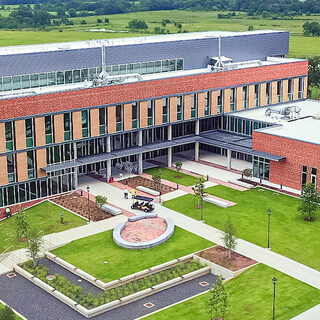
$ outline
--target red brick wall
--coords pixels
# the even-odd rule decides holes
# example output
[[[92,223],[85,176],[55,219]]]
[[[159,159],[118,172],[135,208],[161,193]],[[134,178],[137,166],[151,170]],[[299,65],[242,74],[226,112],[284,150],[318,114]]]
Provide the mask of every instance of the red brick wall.
[[[296,189],[301,189],[301,179],[302,165],[308,166],[308,180],[310,180],[310,175],[311,167],[314,167],[318,169],[318,177],[317,182],[319,188],[320,184],[320,157],[318,156],[320,153],[320,145],[313,144],[296,140],[289,139],[260,132],[253,132],[253,149],[278,155],[285,156],[287,160],[278,162],[272,161],[270,163],[270,182],[282,185]]]
[[[64,142],[64,115],[62,114],[57,114],[55,115],[54,116],[54,142],[57,143]]]
[[[133,100],[146,99],[159,96],[172,95],[180,93],[185,93],[199,90],[209,90],[213,88],[233,86],[249,83],[265,81],[269,81],[273,79],[292,77],[304,75],[308,74],[308,65],[307,61],[301,61],[290,63],[235,70],[216,73],[208,73],[196,75],[130,83],[118,85],[70,91],[4,100],[0,100],[0,110],[1,108],[0,120],[39,114],[69,110],[108,104],[115,104]]]
[[[6,152],[6,148],[5,131],[5,123],[0,123],[0,153]]]

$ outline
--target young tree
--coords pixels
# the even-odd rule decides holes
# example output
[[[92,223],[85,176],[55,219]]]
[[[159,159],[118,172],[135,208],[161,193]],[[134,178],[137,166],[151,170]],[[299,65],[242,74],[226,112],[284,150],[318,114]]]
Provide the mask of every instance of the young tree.
[[[203,220],[203,199],[207,194],[204,189],[205,189],[205,184],[204,186],[205,181],[206,181],[204,177],[200,177],[194,187],[192,187],[192,189],[194,193],[195,198],[197,199],[198,207],[199,208],[201,209],[201,220]]]
[[[217,279],[216,283],[212,285],[212,287],[209,292],[205,301],[207,312],[211,316],[211,320],[218,319],[224,319],[226,312],[228,312],[229,308],[228,293],[227,293],[223,283],[221,275],[217,278]]]
[[[15,320],[15,314],[12,309],[8,306],[5,306],[4,308],[0,310],[0,320]]]
[[[316,188],[313,183],[309,182],[308,181],[302,191],[300,206],[299,204],[298,209],[302,214],[302,215],[306,221],[314,221],[315,219],[319,209],[320,199],[319,193],[317,192]]]
[[[27,251],[28,256],[33,260],[33,264],[34,268],[36,268],[37,262],[41,249],[43,246],[43,240],[40,232],[38,233],[28,240]]]
[[[99,195],[97,195],[96,198],[96,203],[98,207],[100,207],[107,203],[107,197]]]
[[[182,168],[182,162],[180,161],[178,161],[175,163],[176,169],[178,172],[179,174]],[[180,178],[182,176],[176,176],[176,178]]]
[[[19,207],[19,211],[14,217],[14,223],[16,231],[17,237],[20,241],[25,241],[27,236],[27,233],[30,228],[30,225],[29,216],[26,212],[22,206]]]
[[[236,230],[233,224],[229,218],[225,224],[225,231],[223,237],[224,244],[227,249],[229,249],[228,254],[230,260],[232,257],[232,250],[233,252],[236,248],[237,244],[237,239],[235,235],[236,231]]]
[[[157,172],[152,175],[152,179],[154,182],[159,192],[161,192],[161,176],[160,172]]]

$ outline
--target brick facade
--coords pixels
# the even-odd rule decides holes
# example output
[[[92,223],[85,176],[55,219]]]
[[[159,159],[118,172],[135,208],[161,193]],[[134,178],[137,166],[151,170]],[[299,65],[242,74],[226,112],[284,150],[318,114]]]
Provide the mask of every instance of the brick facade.
[[[0,153],[2,153],[6,152],[6,147],[5,130],[5,123],[0,123]]]
[[[62,114],[55,114],[54,117],[53,124],[54,122],[54,139],[55,143],[59,143],[64,142],[64,115]]]
[[[34,123],[35,139],[35,145],[38,146],[42,146],[46,144],[45,133],[45,118],[43,117],[39,117],[34,119]]]
[[[99,109],[97,108],[95,109],[91,109],[90,112],[90,136],[95,137],[93,136],[97,136],[100,134],[99,129]]]

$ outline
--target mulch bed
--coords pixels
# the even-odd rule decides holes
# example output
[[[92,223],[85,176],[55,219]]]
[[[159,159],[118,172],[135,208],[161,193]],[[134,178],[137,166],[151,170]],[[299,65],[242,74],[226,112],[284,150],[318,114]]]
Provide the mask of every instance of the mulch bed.
[[[125,185],[127,185],[131,188],[137,189],[137,186],[142,186],[158,191],[158,186],[154,181],[140,176],[135,176],[137,177],[133,177],[126,179],[124,179],[117,182],[119,182]],[[175,188],[162,184],[161,193],[162,195],[173,191],[176,190]]]
[[[63,195],[59,197],[52,199],[52,201],[64,207],[69,210],[74,212],[86,218],[88,218],[88,200],[87,198],[82,196],[77,193],[73,193],[71,194]],[[112,215],[108,213],[105,212],[97,207],[97,205],[94,201],[90,200],[90,219],[93,221],[98,221],[106,219],[112,217]]]
[[[200,257],[217,264],[232,271],[237,271],[244,268],[252,265],[258,262],[254,260],[235,252],[229,250],[221,246],[214,246],[214,247],[204,250],[196,254]]]

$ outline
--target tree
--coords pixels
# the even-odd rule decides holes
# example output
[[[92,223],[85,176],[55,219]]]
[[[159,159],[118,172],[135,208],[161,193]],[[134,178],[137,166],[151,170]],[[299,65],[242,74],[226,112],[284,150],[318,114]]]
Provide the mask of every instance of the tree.
[[[128,27],[131,29],[147,29],[148,27],[147,23],[144,20],[134,19],[129,22]]]
[[[82,20],[81,19],[80,24],[85,25],[83,24],[87,24],[86,20]]]
[[[107,203],[107,197],[101,195],[97,195],[95,199],[96,199],[96,203],[98,207],[100,207]]]
[[[307,182],[305,186],[303,188],[302,192],[300,205],[298,206],[298,210],[299,210],[306,221],[314,221],[318,212],[319,208],[320,198],[319,194],[316,189],[316,188],[312,182]]]
[[[38,232],[38,233],[28,240],[27,250],[27,254],[33,261],[33,265],[35,269],[37,264],[37,258],[38,260],[41,249],[43,246],[43,240],[41,234],[40,236],[40,232]]]
[[[227,311],[228,313],[229,307],[229,303],[228,298],[229,296],[226,290],[222,280],[222,276],[220,275],[217,279],[215,284],[212,285],[212,287],[209,292],[205,301],[207,312],[211,316],[211,320],[216,319],[223,319]]]
[[[314,56],[316,57],[312,57],[308,58],[308,70],[309,75],[308,80],[309,86],[313,86],[317,87],[320,86],[320,56]]]
[[[0,310],[0,320],[15,320],[16,316],[15,318],[15,313],[13,311],[9,306],[5,306],[4,308]]]
[[[175,163],[176,169],[178,172],[179,173],[181,171],[182,167],[182,162],[180,161],[178,161]],[[176,178],[180,178],[182,176],[176,176]]]
[[[102,23],[102,19],[97,19],[97,23]]]
[[[225,224],[225,231],[223,237],[224,244],[227,249],[229,249],[228,254],[230,260],[232,257],[232,250],[233,252],[236,248],[237,244],[237,237],[235,236],[236,230],[231,220],[229,219],[228,219]]]
[[[77,17],[77,13],[76,9],[72,8],[71,7],[68,11],[70,17]]]
[[[197,200],[198,204],[198,208],[202,209],[201,210],[201,220],[203,220],[203,198],[207,195],[204,189],[205,189],[205,184],[204,186],[205,181],[206,181],[204,177],[200,177],[194,187],[192,187],[192,189],[194,193],[194,195]]]
[[[107,18],[105,18],[104,21],[105,23],[109,23],[109,19]]]
[[[254,29],[254,28],[251,24],[248,28],[248,31],[253,31]]]
[[[159,172],[157,172],[152,175],[152,179],[154,182],[156,186],[156,187],[161,194],[161,173]]]
[[[20,206],[19,209],[18,213],[14,216],[14,223],[16,231],[17,238],[21,241],[26,241],[27,235],[28,230],[29,232],[30,226],[29,216],[26,212],[22,206]]]

